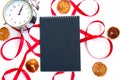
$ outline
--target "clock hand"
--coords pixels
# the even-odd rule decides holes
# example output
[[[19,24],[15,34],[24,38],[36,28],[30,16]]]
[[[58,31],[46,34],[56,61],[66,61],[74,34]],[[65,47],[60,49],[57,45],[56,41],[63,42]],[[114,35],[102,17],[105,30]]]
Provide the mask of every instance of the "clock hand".
[[[22,5],[19,11],[18,15],[20,15],[23,8],[23,5]]]

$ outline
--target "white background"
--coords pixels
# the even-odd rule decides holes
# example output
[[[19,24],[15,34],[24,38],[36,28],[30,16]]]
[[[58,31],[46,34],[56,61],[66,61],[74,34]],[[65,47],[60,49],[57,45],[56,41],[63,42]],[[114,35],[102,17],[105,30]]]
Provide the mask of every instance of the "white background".
[[[119,37],[114,40],[111,40],[113,44],[113,51],[111,55],[108,58],[100,60],[99,59],[95,59],[90,56],[86,50],[84,43],[81,43],[81,71],[79,72],[75,72],[75,80],[111,80],[115,79],[120,80],[119,71],[120,73],[120,51],[119,47],[120,41],[119,42],[120,37]],[[103,36],[107,37],[107,33],[106,33],[109,27],[114,26],[119,28],[120,26],[120,5],[119,0],[96,0],[99,4],[100,5],[100,9],[99,13],[95,16],[91,17],[86,17],[78,13],[76,15],[80,16],[80,29],[86,30],[86,28],[90,22],[94,21],[95,20],[100,20],[104,22],[105,24],[105,34],[104,32]],[[103,39],[95,39],[97,40],[93,40],[89,41],[88,46],[93,55],[99,56],[103,55],[107,52],[109,51],[109,44]],[[6,71],[9,69],[14,68],[18,68],[24,55],[25,50],[27,49],[26,44],[24,44],[24,47],[22,51],[18,57],[11,61],[5,61],[0,55],[0,80],[5,71]],[[40,9],[38,12],[37,10],[38,18],[36,23],[39,23],[39,17],[42,16],[52,16],[50,10],[50,5],[52,0],[40,0]],[[52,80],[52,78],[55,73],[56,72],[41,72],[40,69],[36,72],[34,73],[29,73],[24,66],[23,69],[25,69],[29,74],[32,80]],[[93,74],[92,69],[93,64],[98,61],[102,62],[106,65],[108,70],[107,71],[106,75],[102,77],[98,77]],[[9,44],[8,43],[4,49],[5,55],[8,57],[12,57],[14,56],[18,46],[19,40],[13,40],[15,41],[11,41]],[[97,6],[93,0],[87,0],[80,6],[79,7],[87,13],[90,14],[94,13],[94,10],[95,12]],[[0,0],[0,27],[1,27],[5,26],[3,25],[4,21],[2,16],[2,12],[4,5],[10,0]],[[63,74],[55,77],[55,80],[70,80],[70,74],[72,72],[67,72]],[[99,29],[98,25],[92,25],[89,30],[90,33],[95,34],[99,33]],[[69,13],[64,15],[59,14],[56,9],[56,5],[58,1],[58,0],[53,4],[53,9],[54,9],[58,16],[70,16],[73,9],[71,5],[71,9]],[[5,25],[9,28],[10,32],[10,38],[12,37],[19,36],[19,34],[15,31],[11,29],[8,25]],[[39,34],[39,29],[33,29],[31,32],[32,35],[39,39],[40,35]],[[38,61],[40,65],[40,59],[31,53],[27,56],[27,60],[34,58],[38,60]],[[14,78],[15,73],[13,73],[6,76],[6,80],[12,80],[13,76]],[[23,35],[24,33],[26,39],[33,43],[30,39],[26,32],[23,32]],[[19,76],[19,80],[25,80],[25,79],[22,74]],[[72,0],[77,4],[78,4],[80,0]],[[0,47],[4,42],[5,41],[0,41]],[[39,45],[37,49],[36,47],[36,52],[39,52]],[[85,36],[81,35],[80,35],[82,39]]]

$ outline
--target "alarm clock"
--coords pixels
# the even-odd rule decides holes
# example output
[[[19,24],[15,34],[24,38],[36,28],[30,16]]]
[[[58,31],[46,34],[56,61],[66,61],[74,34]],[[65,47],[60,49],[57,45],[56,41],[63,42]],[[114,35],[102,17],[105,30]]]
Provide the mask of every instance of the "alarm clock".
[[[33,10],[29,2],[25,0],[12,0],[8,2],[5,6],[3,10],[3,18],[6,24],[7,24],[13,27],[19,28],[23,27],[30,22],[33,16]]]

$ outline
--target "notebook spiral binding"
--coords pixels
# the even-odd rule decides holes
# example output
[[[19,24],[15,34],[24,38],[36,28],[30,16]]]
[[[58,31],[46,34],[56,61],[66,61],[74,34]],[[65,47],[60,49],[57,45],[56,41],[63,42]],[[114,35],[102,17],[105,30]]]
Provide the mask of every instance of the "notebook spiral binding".
[[[76,18],[80,16],[48,16],[46,17],[41,17],[41,19],[44,18],[42,19],[46,18],[49,19],[54,18],[58,19],[59,18],[64,18],[62,17],[67,18],[72,18],[70,17]]]
[[[67,19],[68,22],[68,20],[71,21],[68,19],[73,18],[78,18],[79,20],[79,16],[48,16],[46,17],[40,17],[40,21],[42,19],[57,19],[58,21],[58,18],[61,22],[62,19],[61,18]]]

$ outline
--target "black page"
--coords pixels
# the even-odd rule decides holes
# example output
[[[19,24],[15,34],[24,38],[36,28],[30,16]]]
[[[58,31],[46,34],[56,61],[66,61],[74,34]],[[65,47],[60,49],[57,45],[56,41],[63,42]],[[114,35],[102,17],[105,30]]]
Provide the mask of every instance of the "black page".
[[[62,17],[62,16],[60,17],[40,17],[40,31],[41,47],[41,71],[79,71],[81,70],[80,59],[80,43],[79,22],[79,16],[66,16]]]

